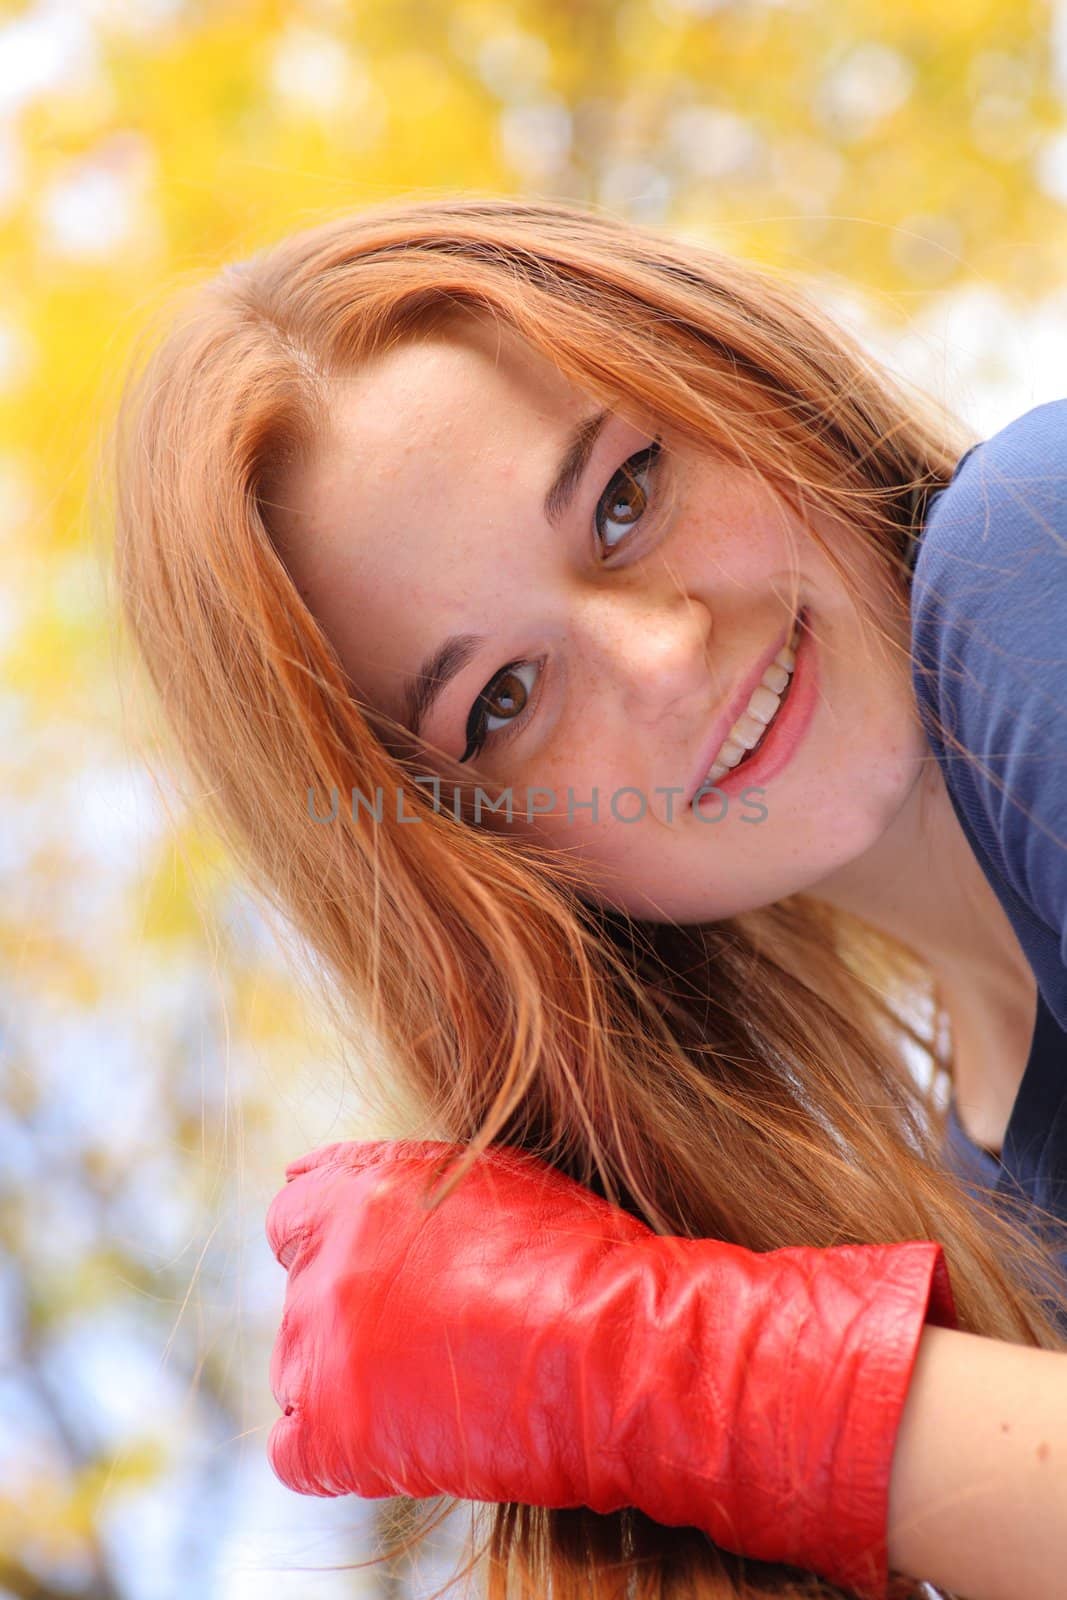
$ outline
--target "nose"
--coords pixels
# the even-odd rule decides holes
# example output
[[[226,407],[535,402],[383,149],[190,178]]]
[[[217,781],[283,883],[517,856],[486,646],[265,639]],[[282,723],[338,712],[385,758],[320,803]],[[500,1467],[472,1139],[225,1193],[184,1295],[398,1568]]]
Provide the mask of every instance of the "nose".
[[[702,601],[687,593],[668,577],[654,584],[611,584],[583,596],[579,631],[587,667],[619,693],[625,713],[633,720],[655,722],[677,707],[702,698],[706,701],[710,671],[710,613]]]

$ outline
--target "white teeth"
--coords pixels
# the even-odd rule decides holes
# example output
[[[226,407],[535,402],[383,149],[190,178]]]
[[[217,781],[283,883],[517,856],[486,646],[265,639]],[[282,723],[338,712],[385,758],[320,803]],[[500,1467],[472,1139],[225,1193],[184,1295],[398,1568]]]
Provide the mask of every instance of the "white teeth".
[[[747,709],[747,715],[764,725],[770,722],[779,705],[781,691],[786,686],[783,682],[779,689],[773,691],[765,682],[766,673],[764,679],[752,694]],[[790,675],[780,668],[787,683]]]
[[[776,695],[780,695],[791,675],[791,669],[780,663],[777,659],[764,672],[762,683],[767,685]]]
[[[800,630],[795,627],[790,643],[783,647],[765,671],[759,684],[752,694],[747,707],[729,732],[698,793],[714,785],[728,771],[737,766],[747,753],[759,743],[779,708],[784,691],[791,679],[796,659],[794,646]]]
[[[738,720],[734,725],[729,736],[731,741],[740,744],[747,750],[753,749],[762,737],[769,719],[760,720],[746,712]]]
[[[729,739],[723,745],[718,758],[709,771],[702,787],[713,786],[729,770],[739,764],[746,754],[745,749]]]

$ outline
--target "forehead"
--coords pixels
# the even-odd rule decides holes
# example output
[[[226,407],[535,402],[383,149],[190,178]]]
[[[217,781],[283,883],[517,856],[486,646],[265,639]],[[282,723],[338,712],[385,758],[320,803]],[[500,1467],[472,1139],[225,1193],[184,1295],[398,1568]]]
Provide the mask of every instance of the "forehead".
[[[405,505],[418,515],[423,501],[447,488],[447,474],[470,483],[470,474],[488,461],[506,465],[523,444],[536,444],[534,429],[558,432],[568,416],[580,414],[585,398],[556,367],[509,328],[485,316],[464,314],[448,326],[379,354],[361,370],[335,382],[330,399],[328,428],[305,458],[291,469],[277,498],[274,521],[287,561],[303,566],[331,543],[330,533],[350,499],[355,474],[364,504],[389,495],[395,512]]]
[[[334,645],[359,695],[393,716],[399,714],[401,685],[437,639],[452,631],[480,631],[486,607],[506,601],[486,555],[537,484],[544,488],[568,422],[588,411],[589,398],[512,330],[489,319],[465,317],[430,336],[395,347],[335,385],[329,409],[330,427],[305,462],[294,466],[273,497],[272,524],[280,553],[303,596]]]
[[[556,366],[509,327],[485,315],[465,313],[424,336],[410,339],[377,355],[361,370],[336,385],[336,402],[331,408],[332,428],[320,442],[319,459],[341,444],[350,448],[356,433],[405,448],[413,443],[485,429],[519,417],[542,414],[546,420],[582,406],[583,397]]]

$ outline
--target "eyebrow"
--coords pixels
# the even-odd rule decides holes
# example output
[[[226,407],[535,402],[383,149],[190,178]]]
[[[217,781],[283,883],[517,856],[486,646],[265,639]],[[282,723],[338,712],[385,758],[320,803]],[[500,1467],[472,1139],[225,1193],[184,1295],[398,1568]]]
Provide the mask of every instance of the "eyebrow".
[[[488,635],[467,633],[449,636],[422,664],[415,675],[406,681],[403,692],[403,721],[416,738],[433,705],[452,679],[460,673],[487,640]],[[572,431],[554,478],[544,498],[543,507],[545,518],[556,527],[571,504],[583,477],[597,440],[612,414],[609,409],[603,409],[580,420]]]

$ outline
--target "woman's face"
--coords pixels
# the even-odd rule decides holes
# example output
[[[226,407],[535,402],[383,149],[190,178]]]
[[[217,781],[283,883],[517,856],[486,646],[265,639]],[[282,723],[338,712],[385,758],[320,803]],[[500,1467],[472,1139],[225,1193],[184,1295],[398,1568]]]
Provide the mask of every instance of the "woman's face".
[[[843,583],[797,514],[756,475],[664,432],[659,458],[649,461],[657,430],[643,418],[610,414],[591,439],[570,490],[545,503],[580,424],[601,409],[518,336],[486,319],[469,318],[433,338],[387,352],[336,391],[332,432],[276,496],[279,549],[362,698],[409,728],[426,755],[425,771],[444,770],[432,750],[466,761],[471,777],[513,814],[485,812],[485,823],[576,852],[594,869],[600,897],[636,916],[691,922],[730,916],[816,886],[879,841],[916,783],[928,751],[914,707],[906,657],[863,628]],[[702,801],[692,804],[723,744],[802,612],[804,623],[792,677],[771,674],[740,732],[750,740],[770,715],[762,743]],[[880,607],[887,633],[907,646],[907,614],[890,603],[874,560],[830,521],[811,518]],[[437,689],[424,698],[416,727],[414,689]]]

